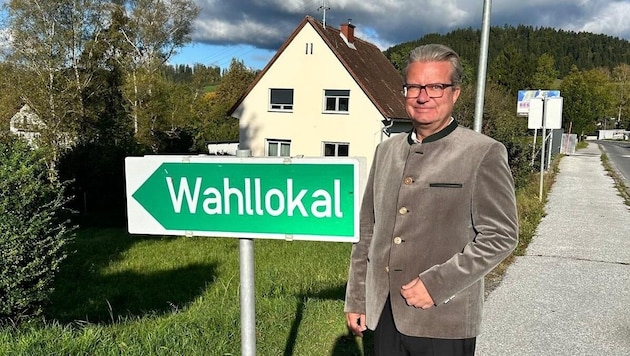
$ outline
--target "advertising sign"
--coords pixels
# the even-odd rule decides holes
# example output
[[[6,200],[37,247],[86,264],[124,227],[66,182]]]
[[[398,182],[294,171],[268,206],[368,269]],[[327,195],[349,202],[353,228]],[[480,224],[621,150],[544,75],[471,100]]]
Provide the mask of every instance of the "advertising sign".
[[[517,116],[528,116],[530,105],[529,101],[533,98],[545,98],[560,97],[560,90],[519,90],[517,100]]]

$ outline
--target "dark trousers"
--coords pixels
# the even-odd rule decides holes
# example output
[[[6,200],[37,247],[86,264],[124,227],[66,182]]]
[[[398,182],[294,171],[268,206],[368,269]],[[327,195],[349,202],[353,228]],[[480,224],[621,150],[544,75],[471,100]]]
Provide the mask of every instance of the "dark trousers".
[[[460,339],[442,339],[418,337],[403,335],[396,329],[393,318],[390,299],[388,298],[376,329],[374,332],[374,351],[376,356],[473,356],[475,352],[476,338]]]

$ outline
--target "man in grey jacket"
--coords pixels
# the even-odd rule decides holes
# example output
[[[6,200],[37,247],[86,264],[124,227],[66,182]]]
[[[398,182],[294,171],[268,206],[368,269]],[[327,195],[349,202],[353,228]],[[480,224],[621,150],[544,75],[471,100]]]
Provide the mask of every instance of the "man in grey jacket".
[[[508,256],[518,243],[518,222],[514,187],[505,147],[498,141],[458,125],[451,115],[453,107],[459,96],[462,68],[459,56],[449,47],[434,44],[417,47],[410,54],[404,76],[403,92],[406,99],[406,109],[414,128],[408,135],[398,135],[382,143],[377,147],[368,179],[360,212],[360,241],[353,245],[345,305],[346,319],[351,332],[360,336],[367,329],[374,330],[374,346],[376,355],[474,355],[476,337],[480,331],[484,293],[484,276]]]

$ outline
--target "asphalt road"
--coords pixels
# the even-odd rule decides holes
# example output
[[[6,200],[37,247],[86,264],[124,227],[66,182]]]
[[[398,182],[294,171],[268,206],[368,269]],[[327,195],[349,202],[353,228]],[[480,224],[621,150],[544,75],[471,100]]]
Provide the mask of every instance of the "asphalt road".
[[[626,187],[630,188],[630,141],[617,141],[599,140],[601,141],[596,141],[604,150],[609,159],[620,174],[625,180]]]
[[[476,356],[504,356],[508,355],[529,356],[574,356],[578,355],[599,356],[630,356],[630,209],[619,195],[613,181],[601,164],[601,152],[597,143],[591,142],[588,147],[561,159],[558,173],[545,207],[546,215],[542,220],[524,256],[520,256],[509,266],[501,284],[487,297],[481,334],[478,338]]]

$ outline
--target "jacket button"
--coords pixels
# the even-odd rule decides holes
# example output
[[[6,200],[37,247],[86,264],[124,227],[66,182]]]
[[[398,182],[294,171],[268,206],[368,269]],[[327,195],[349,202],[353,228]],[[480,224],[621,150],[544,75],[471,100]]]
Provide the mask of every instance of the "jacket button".
[[[389,266],[386,266],[385,269],[388,274],[389,272]]]
[[[408,211],[409,210],[405,207],[401,207],[403,208],[400,208],[399,213],[402,215],[406,214]]]
[[[404,180],[404,184],[407,185],[411,185],[413,183],[413,179],[410,177],[405,177]]]
[[[395,245],[396,243],[397,245],[401,243],[402,242],[402,238],[400,237],[395,237],[393,241]]]

